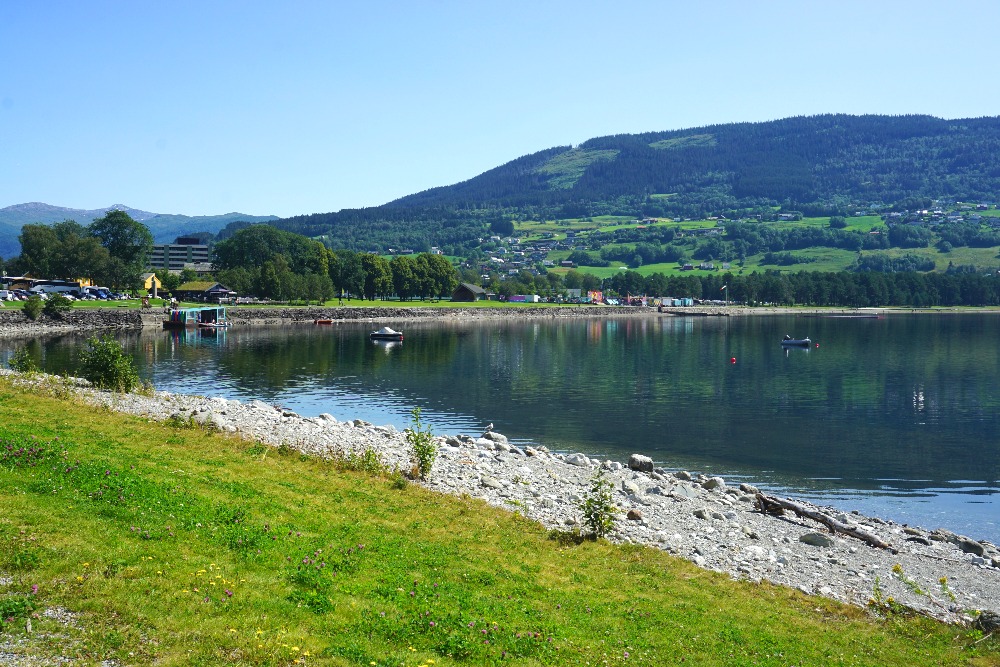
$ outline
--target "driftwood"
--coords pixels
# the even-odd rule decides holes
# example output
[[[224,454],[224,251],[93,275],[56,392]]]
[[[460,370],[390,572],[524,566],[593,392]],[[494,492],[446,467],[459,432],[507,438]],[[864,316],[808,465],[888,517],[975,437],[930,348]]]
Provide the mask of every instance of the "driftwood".
[[[789,500],[757,493],[756,497],[758,506],[762,512],[774,515],[780,515],[785,510],[789,510],[800,516],[806,517],[823,524],[835,533],[842,533],[863,541],[873,546],[887,550],[895,554],[899,551],[876,536],[860,528],[840,522],[814,509],[809,508],[803,505]]]

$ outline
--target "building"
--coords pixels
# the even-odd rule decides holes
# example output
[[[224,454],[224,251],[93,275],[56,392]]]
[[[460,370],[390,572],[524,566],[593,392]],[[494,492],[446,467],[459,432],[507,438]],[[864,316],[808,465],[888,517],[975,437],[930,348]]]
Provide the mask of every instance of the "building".
[[[451,300],[455,302],[473,302],[487,298],[487,294],[484,289],[476,285],[468,283],[461,283],[453,293]]]
[[[181,301],[213,303],[221,303],[228,302],[236,297],[237,293],[229,289],[220,283],[208,281],[195,281],[181,284],[173,293],[173,297]]]
[[[149,294],[154,298],[158,298],[158,290],[162,288],[162,283],[156,275],[155,273],[144,273],[141,277],[143,284],[143,288],[147,294]]]
[[[196,237],[178,237],[173,244],[154,244],[149,259],[149,268],[154,270],[159,269],[165,269],[175,271],[181,271],[186,263],[210,263],[209,246],[201,243],[200,239]]]

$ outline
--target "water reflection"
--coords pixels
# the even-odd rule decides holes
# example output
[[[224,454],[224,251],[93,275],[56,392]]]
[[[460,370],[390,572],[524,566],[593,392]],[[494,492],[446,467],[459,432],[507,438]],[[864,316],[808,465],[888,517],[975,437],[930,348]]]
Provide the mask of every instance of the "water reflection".
[[[1000,465],[1000,400],[994,386],[1000,363],[994,316],[894,317],[883,319],[810,319],[809,334],[821,347],[778,346],[783,334],[803,321],[789,318],[653,318],[406,323],[406,343],[369,341],[370,324],[146,332],[121,337],[140,367],[141,375],[163,390],[277,402],[308,416],[327,411],[341,419],[358,418],[404,428],[415,405],[438,433],[479,433],[487,422],[516,440],[625,460],[630,452],[645,452],[665,466],[717,473],[829,502],[851,498],[900,511],[893,503],[911,498],[906,514],[916,512],[938,526],[943,510],[955,526],[966,520],[994,527]],[[71,371],[84,336],[59,336],[22,342],[49,372]],[[13,341],[0,341],[0,360],[13,349]]]

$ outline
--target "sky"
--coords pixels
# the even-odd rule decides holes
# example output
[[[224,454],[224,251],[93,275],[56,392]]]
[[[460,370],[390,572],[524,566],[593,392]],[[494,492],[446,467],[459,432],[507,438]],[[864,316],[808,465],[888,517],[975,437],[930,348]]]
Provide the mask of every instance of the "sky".
[[[601,136],[830,113],[871,114],[928,114],[948,119],[1000,115],[1000,89],[995,80],[1000,3],[995,0],[735,1],[614,0],[337,1],[198,1],[4,0],[0,4],[0,207],[35,201],[72,208],[93,209],[119,204],[157,213],[211,215],[233,212],[281,217],[379,205],[405,195],[465,180],[524,155]]]

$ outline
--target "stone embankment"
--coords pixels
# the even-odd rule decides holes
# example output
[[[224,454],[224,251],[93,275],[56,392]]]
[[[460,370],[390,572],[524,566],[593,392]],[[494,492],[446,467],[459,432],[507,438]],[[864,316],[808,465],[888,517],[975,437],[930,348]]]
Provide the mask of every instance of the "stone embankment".
[[[656,547],[737,579],[773,582],[860,606],[890,599],[948,622],[971,622],[976,611],[988,612],[979,618],[995,619],[1000,610],[1000,550],[996,545],[939,529],[931,530],[803,503],[806,507],[888,544],[892,550],[873,547],[858,539],[830,531],[818,522],[791,514],[776,516],[758,511],[755,502],[756,489],[746,485],[731,487],[720,477],[656,468],[650,458],[635,454],[625,463],[514,445],[500,434],[489,432],[479,437],[457,436],[438,438],[439,454],[425,486],[444,493],[473,495],[492,505],[520,513],[553,530],[584,529],[580,505],[599,469],[613,486],[618,513],[610,539]],[[152,396],[111,394],[83,388],[77,390],[86,401],[155,420],[196,424],[274,446],[288,446],[312,456],[333,457],[373,450],[387,466],[408,471],[413,464],[404,434],[391,427],[338,419],[328,414],[308,418],[259,401],[242,402],[159,392]]]
[[[486,319],[599,317],[648,315],[656,310],[646,308],[590,306],[553,308],[549,307],[459,307],[415,307],[291,307],[283,308],[227,307],[227,316],[233,326],[259,325],[278,326],[293,324],[312,324],[317,320],[346,321],[384,321],[445,319],[481,320]],[[43,314],[33,321],[26,317],[20,309],[0,309],[0,337],[20,337],[77,331],[126,330],[139,330],[145,327],[161,327],[166,315],[161,309],[141,311],[134,308],[90,308],[84,309],[72,309],[60,317],[53,318]]]
[[[18,337],[54,333],[64,333],[76,331],[95,331],[136,330],[142,328],[145,315],[138,310],[125,308],[117,309],[111,308],[101,309],[72,309],[59,317],[53,318],[43,314],[36,320],[31,320],[19,309],[0,309],[0,337]],[[162,322],[161,314],[158,321]]]

